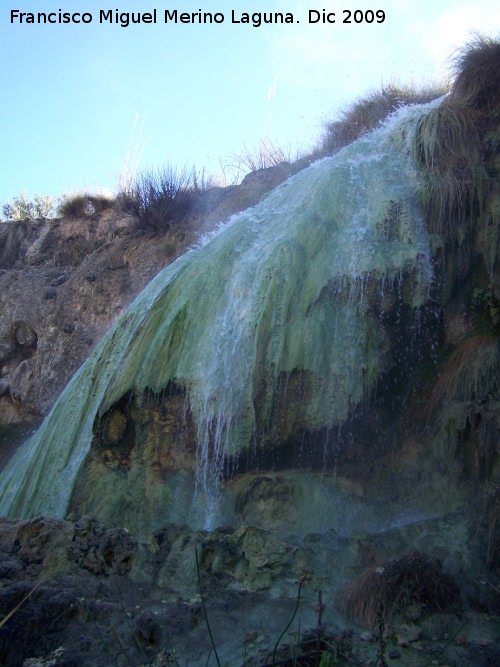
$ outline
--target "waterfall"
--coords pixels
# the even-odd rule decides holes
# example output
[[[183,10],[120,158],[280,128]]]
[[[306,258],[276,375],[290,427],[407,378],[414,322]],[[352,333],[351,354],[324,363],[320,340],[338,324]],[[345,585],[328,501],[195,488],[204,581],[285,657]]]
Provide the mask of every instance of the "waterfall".
[[[406,302],[415,310],[427,301],[432,280],[431,261],[424,224],[415,202],[419,175],[410,153],[414,128],[429,107],[414,107],[400,110],[380,128],[330,157],[320,160],[281,184],[254,207],[236,216],[197,248],[191,250],[156,276],[102,340],[88,360],[73,377],[37,433],[17,451],[1,476],[0,515],[25,518],[40,514],[65,517],[79,470],[91,447],[95,420],[129,392],[162,392],[171,383],[186,389],[186,401],[197,428],[197,486],[202,489],[220,480],[225,459],[238,455],[273,432],[279,393],[286,391],[301,428],[311,431],[342,424],[356,405],[370,397],[386,362],[387,335],[376,312],[388,307],[391,290],[398,290],[406,279],[413,285]],[[288,381],[299,373],[303,396],[292,395]]]

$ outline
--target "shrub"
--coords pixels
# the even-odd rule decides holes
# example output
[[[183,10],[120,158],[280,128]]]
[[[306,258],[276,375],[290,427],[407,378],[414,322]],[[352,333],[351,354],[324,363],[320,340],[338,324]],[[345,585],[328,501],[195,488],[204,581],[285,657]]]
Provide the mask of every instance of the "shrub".
[[[71,195],[66,195],[62,197],[58,207],[58,212],[62,217],[81,218],[95,214],[99,214],[113,207],[115,200],[105,195],[91,195],[84,193],[78,193]]]
[[[461,104],[469,109],[489,115],[500,112],[500,40],[477,35],[460,50],[454,59],[453,66],[455,77],[450,96],[452,102]]]
[[[354,141],[364,134],[376,128],[392,113],[403,106],[426,103],[443,95],[446,91],[441,87],[433,87],[419,90],[409,86],[401,87],[390,83],[379,91],[373,91],[338,113],[338,119],[327,123],[325,127],[325,132],[319,152],[323,155],[332,154]]]
[[[5,219],[18,221],[28,219],[50,218],[54,215],[56,202],[55,198],[49,195],[36,194],[32,199],[29,198],[26,190],[23,190],[18,197],[15,197],[11,203],[7,203],[2,206],[2,212]]]
[[[443,611],[459,602],[458,588],[452,578],[443,572],[438,562],[418,552],[414,552],[386,561],[382,566],[367,569],[361,574],[347,591],[342,604],[342,612],[351,619],[373,629],[377,622],[377,617],[382,609],[389,619],[392,613],[403,613],[412,604],[422,605],[428,611]]]
[[[74,195],[67,195],[63,197],[58,207],[59,214],[64,217],[77,218],[84,217],[92,213],[91,209],[90,209],[88,196],[84,194],[76,194]]]
[[[130,193],[124,193],[121,198],[123,207],[137,217],[139,224],[142,228],[151,230],[156,233],[165,232],[187,215],[191,209],[196,195],[191,178],[185,170],[177,170],[170,165],[161,169],[145,172],[138,177],[133,185]]]

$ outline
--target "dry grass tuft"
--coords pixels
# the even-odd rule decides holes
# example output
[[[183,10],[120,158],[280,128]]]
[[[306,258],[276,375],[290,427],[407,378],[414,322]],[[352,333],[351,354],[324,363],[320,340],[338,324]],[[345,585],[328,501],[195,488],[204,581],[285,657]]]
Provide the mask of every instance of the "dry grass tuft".
[[[58,213],[63,217],[67,217],[75,219],[84,217],[91,214],[91,210],[89,205],[88,196],[84,194],[77,194],[64,197],[58,207]]]
[[[233,153],[226,159],[220,161],[220,165],[223,173],[223,180],[224,184],[230,184],[234,185],[239,183],[245,175],[249,173],[278,166],[284,163],[289,164],[296,162],[299,158],[298,151],[294,152],[290,146],[284,146],[274,141],[269,137],[262,138],[253,146],[249,146],[245,143],[240,151]]]
[[[249,148],[244,144],[243,150],[238,153],[231,156],[233,163],[231,167],[245,173],[276,166],[284,162],[293,162],[292,153],[291,148],[286,148],[268,138],[260,140],[254,148]]]
[[[79,193],[72,195],[67,195],[63,197],[58,207],[58,212],[61,216],[75,219],[80,218],[88,217],[95,214],[100,214],[112,208],[115,203],[114,199],[105,195],[92,195],[85,193]]]
[[[324,155],[331,155],[378,126],[393,112],[404,106],[426,103],[438,98],[446,92],[443,88],[435,87],[419,90],[409,86],[401,87],[390,83],[379,91],[374,91],[353,103],[338,114],[338,119],[326,124],[325,133],[320,151]]]
[[[471,110],[488,115],[500,112],[500,40],[488,37],[477,35],[460,50],[453,61],[453,68],[455,75],[455,79],[450,96],[452,103],[457,102]]]
[[[425,607],[427,611],[443,611],[458,602],[459,598],[458,588],[452,578],[444,573],[438,562],[418,552],[413,552],[385,562],[381,567],[372,567],[362,573],[347,591],[341,609],[348,618],[370,628],[374,628],[381,610],[384,610],[388,617],[395,613],[403,613],[410,604],[419,604]]]
[[[115,199],[106,195],[102,194],[88,196],[88,201],[91,208],[95,214],[100,214],[113,208],[115,203]]]

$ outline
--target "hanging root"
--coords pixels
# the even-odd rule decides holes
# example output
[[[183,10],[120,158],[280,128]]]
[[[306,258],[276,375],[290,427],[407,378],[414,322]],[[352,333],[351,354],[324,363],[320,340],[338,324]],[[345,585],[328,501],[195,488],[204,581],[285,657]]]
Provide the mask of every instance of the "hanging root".
[[[420,200],[427,222],[430,233],[440,235],[447,244],[453,247],[466,245],[470,252],[475,239],[475,225],[488,217],[487,208],[488,197],[492,190],[497,191],[496,180],[486,162],[485,142],[489,135],[497,133],[500,110],[500,41],[478,36],[459,52],[454,62],[455,79],[448,97],[421,120],[416,129],[413,149],[416,160],[424,169],[425,173],[420,192]]]
[[[423,412],[423,416],[429,420],[435,417],[437,411],[442,409],[443,405],[448,405],[452,402],[459,402],[484,401],[487,396],[500,389],[500,381],[499,376],[500,362],[498,342],[493,336],[473,336],[465,341],[454,350],[441,370],[439,378],[434,387]]]
[[[414,144],[414,152],[417,162],[421,164],[428,174],[419,192],[419,198],[427,220],[430,233],[439,235],[455,244],[471,236],[471,227],[483,199],[483,184],[485,173],[480,161],[480,137],[477,114],[469,109],[456,103],[452,103],[449,98],[421,119],[417,126]]]

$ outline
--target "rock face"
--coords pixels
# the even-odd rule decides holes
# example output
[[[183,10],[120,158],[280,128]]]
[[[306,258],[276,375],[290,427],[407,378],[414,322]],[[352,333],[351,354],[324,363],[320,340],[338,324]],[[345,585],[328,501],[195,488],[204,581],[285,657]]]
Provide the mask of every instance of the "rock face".
[[[0,424],[12,424],[33,420],[45,415],[71,376],[88,356],[104,333],[129,304],[132,298],[167,261],[168,257],[149,240],[134,238],[132,218],[120,219],[111,213],[96,221],[50,220],[43,222],[4,223],[0,225],[1,242],[4,250],[0,272],[0,307],[2,314],[0,321]]]
[[[82,219],[30,220],[0,224],[0,429],[19,423],[37,421],[47,413],[73,374],[88,357],[103,335],[157,273],[171,262],[202,234],[208,232],[235,213],[257,203],[262,196],[304,165],[284,165],[252,174],[239,185],[200,192],[194,208],[173,234],[158,236],[138,227],[137,221],[117,208]]]

